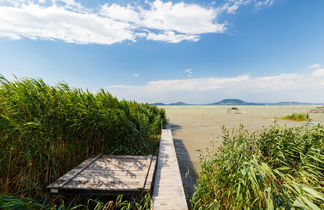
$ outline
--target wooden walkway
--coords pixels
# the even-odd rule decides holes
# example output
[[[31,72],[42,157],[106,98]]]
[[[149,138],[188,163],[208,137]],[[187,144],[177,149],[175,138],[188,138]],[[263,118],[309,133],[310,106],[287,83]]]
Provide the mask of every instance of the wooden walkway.
[[[152,155],[146,156],[133,156],[127,155],[123,156],[103,155],[101,154],[86,160],[51,184],[47,187],[51,193],[85,194],[100,195],[137,194],[145,190],[151,190],[154,177],[153,198],[153,210],[184,210],[188,209],[183,185],[178,162],[174,143],[170,129],[164,129],[162,131],[158,158]]]
[[[53,183],[48,186],[52,194],[53,193],[64,193],[87,194],[106,195],[129,194],[135,194],[142,191],[151,189],[152,182],[156,163],[156,156],[122,156],[104,155],[100,154],[100,155],[90,158],[86,160]]]
[[[157,167],[154,184],[153,197],[153,210],[184,210],[188,209],[188,208],[184,191],[181,177],[177,158],[174,144],[172,136],[170,129],[163,129],[161,136],[160,148]]]

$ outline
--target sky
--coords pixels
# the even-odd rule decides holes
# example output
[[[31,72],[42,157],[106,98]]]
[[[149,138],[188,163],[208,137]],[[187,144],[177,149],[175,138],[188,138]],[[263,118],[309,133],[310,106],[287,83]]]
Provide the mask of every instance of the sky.
[[[237,98],[247,101],[258,102],[298,101],[303,102],[324,103],[324,0],[180,0],[19,0],[0,0],[0,73],[9,79],[30,77],[42,79],[49,84],[54,85],[60,82],[67,82],[71,87],[88,89],[94,92],[102,88],[110,92],[117,98],[151,103],[158,102],[170,103],[179,101],[198,104],[215,102],[225,98]]]

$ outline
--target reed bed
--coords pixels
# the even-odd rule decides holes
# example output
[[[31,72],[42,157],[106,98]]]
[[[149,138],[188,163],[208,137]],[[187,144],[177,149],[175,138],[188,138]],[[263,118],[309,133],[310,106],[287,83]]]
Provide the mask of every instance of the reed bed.
[[[22,79],[14,81],[9,81],[0,75],[0,194],[8,196],[1,199],[8,198],[13,195],[23,197],[29,197],[38,201],[44,199],[43,191],[46,186],[87,158],[98,153],[115,154],[143,155],[156,153],[158,148],[158,137],[162,128],[166,123],[166,118],[164,110],[148,104],[142,104],[131,101],[119,100],[104,90],[100,90],[96,93],[79,89],[71,88],[65,83],[51,86],[38,79]],[[30,200],[29,205],[35,205]]]
[[[291,114],[290,114],[280,118],[281,119],[287,120],[300,121],[309,121],[311,120],[308,113],[293,113]]]
[[[314,127],[303,126],[292,128],[282,127],[276,125],[253,134],[242,127],[233,131],[224,129],[223,144],[216,153],[212,153],[202,156],[201,161],[201,173],[191,203],[194,209],[323,209],[324,195],[323,181],[324,163],[324,127],[319,125]]]

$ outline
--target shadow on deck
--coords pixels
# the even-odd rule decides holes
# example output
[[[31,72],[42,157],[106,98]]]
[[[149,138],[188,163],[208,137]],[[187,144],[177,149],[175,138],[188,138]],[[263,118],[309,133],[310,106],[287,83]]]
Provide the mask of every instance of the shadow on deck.
[[[192,162],[188,152],[184,144],[183,145],[183,140],[181,139],[174,138],[174,141],[177,158],[178,159],[181,176],[184,187],[185,194],[188,206],[190,206],[190,200],[194,192],[194,187],[196,183],[198,176],[195,170]],[[172,130],[173,136],[175,136],[176,132],[183,128],[179,125],[173,124],[170,123],[167,127],[167,128]]]

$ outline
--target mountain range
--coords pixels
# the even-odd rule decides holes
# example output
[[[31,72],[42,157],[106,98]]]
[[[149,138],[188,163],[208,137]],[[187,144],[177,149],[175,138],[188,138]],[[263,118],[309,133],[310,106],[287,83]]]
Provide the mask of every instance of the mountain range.
[[[323,105],[323,103],[308,103],[291,101],[272,103],[264,103],[248,102],[238,99],[224,99],[222,100],[214,103],[208,104],[189,104],[182,102],[171,103],[167,104],[163,103],[153,103],[152,105],[164,106],[165,105],[183,106],[186,105],[236,105],[234,106],[241,105],[274,105],[278,106],[293,105]]]

